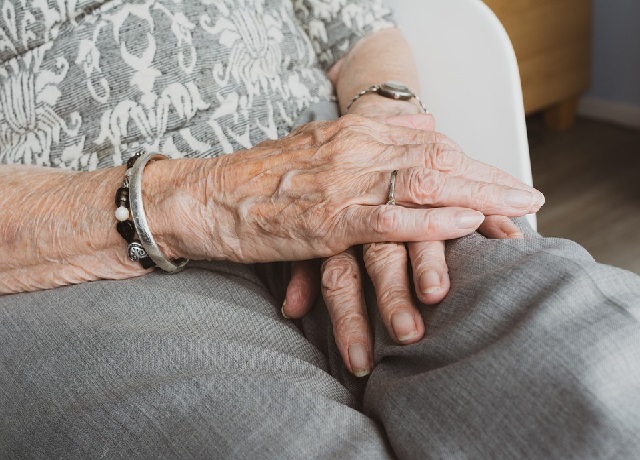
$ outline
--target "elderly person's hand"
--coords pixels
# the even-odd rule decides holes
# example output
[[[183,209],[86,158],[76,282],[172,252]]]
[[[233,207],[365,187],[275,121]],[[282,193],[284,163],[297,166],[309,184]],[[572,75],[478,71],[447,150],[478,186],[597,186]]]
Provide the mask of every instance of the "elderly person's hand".
[[[200,196],[198,208],[189,207],[183,218],[187,222],[191,215],[216,216],[214,226],[209,218],[198,219],[182,231],[182,235],[163,249],[173,257],[200,258],[222,258],[245,263],[303,259],[337,254],[359,243],[422,241],[426,235],[439,241],[463,236],[475,230],[485,220],[481,213],[519,215],[536,211],[542,202],[542,195],[534,189],[521,184],[507,174],[469,158],[446,136],[424,130],[401,126],[396,119],[380,120],[348,114],[335,122],[314,123],[301,127],[283,139],[264,142],[249,150],[218,159],[215,168],[208,171],[205,181],[206,196]],[[398,170],[395,189],[396,206],[386,205],[392,170]]]
[[[364,244],[362,252],[365,266],[375,288],[379,312],[391,338],[401,344],[414,343],[423,337],[425,328],[419,311],[414,301],[409,274],[409,262],[413,272],[413,283],[417,297],[423,303],[429,305],[436,304],[444,298],[448,292],[450,284],[444,250],[444,242],[426,233],[423,241],[403,243],[382,243]],[[320,267],[315,261],[296,262],[292,266],[292,275],[282,311],[285,316],[295,318],[303,316],[314,302],[322,279],[322,293],[334,326],[334,332],[337,345],[348,368],[356,375],[366,375],[372,368],[372,338],[362,291],[362,275],[356,252],[352,249],[326,259]],[[433,116],[404,117],[400,115],[418,113],[417,106],[411,102],[394,101],[381,98],[359,100],[352,108],[351,112],[371,116],[387,115],[387,123],[433,133],[435,125]],[[522,233],[506,215],[488,215],[478,230],[487,238],[523,238]],[[531,190],[527,186],[508,176],[493,177],[476,174],[472,169],[467,171],[465,177],[499,183],[524,190]],[[527,211],[525,203],[518,215],[511,212],[510,216],[524,215]]]
[[[150,227],[162,252],[169,258],[222,259],[246,263],[306,259],[331,256],[358,244],[391,241],[422,241],[426,233],[438,240],[460,237],[474,231],[484,219],[482,213],[520,214],[537,210],[543,197],[535,190],[524,191],[505,185],[489,184],[471,178],[467,172],[476,171],[479,178],[501,178],[496,182],[509,183],[508,175],[466,157],[455,144],[443,135],[404,127],[351,114],[336,121],[307,125],[282,139],[265,142],[253,148],[220,158],[159,161],[148,164],[143,177],[143,199]],[[123,244],[114,228],[113,193],[124,175],[123,167],[89,173],[58,172],[29,167],[3,167],[3,190],[0,201],[15,213],[0,222],[3,238],[0,251],[0,292],[18,292],[105,278],[118,279],[139,275],[147,272],[126,259]],[[392,170],[398,170],[395,192],[399,206],[385,205]],[[527,206],[509,202],[514,195],[525,195]],[[435,210],[428,206],[447,206]]]

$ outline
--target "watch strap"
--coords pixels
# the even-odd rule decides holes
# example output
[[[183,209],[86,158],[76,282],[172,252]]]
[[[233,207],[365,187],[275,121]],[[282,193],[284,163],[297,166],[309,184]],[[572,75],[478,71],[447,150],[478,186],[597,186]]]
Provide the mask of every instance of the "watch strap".
[[[374,93],[384,97],[396,100],[406,100],[415,99],[420,107],[424,113],[429,113],[425,105],[421,99],[413,91],[409,90],[406,97],[401,97],[396,93],[392,91],[380,91],[384,83],[379,85],[373,85],[366,89],[359,91],[351,100],[346,107],[346,111],[348,111],[354,103],[364,95]]]

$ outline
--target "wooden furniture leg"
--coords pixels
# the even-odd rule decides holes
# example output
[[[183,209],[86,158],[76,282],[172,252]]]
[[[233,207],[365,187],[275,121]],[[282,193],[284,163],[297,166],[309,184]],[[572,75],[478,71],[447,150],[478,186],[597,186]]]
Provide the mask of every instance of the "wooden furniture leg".
[[[544,121],[546,126],[550,129],[556,132],[566,131],[572,127],[575,121],[578,104],[578,96],[574,96],[559,103],[549,108],[544,111]]]

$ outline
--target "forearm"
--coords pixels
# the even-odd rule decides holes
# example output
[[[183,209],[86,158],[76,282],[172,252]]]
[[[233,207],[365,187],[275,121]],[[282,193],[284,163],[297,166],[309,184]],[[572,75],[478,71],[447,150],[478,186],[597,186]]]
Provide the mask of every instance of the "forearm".
[[[115,230],[113,195],[124,174],[124,166],[90,173],[82,173],[27,166],[3,166],[0,170],[0,181],[3,185],[0,197],[2,209],[9,210],[0,221],[0,292],[4,293],[36,290],[101,278],[123,278],[143,273],[141,269],[132,263],[127,264],[123,242]]]
[[[127,256],[127,244],[116,231],[115,207],[114,196],[124,177],[125,166],[90,172],[75,172],[29,166],[1,166],[0,171],[0,205],[5,212],[0,222],[0,293],[30,291],[100,279],[122,279],[141,275],[147,272],[140,265],[129,260]],[[145,169],[143,190],[145,207],[152,229],[164,248],[174,235],[167,217],[166,207],[170,194],[175,193],[178,175],[184,175],[185,168],[180,166],[180,160],[152,163]]]
[[[335,87],[340,105],[341,113],[346,113],[346,107],[354,96],[360,91],[374,85],[390,80],[400,81],[419,94],[419,79],[411,51],[408,44],[399,29],[393,28],[380,31],[366,38],[356,45],[353,50],[338,62],[329,72],[329,76]],[[414,101],[403,102],[385,99],[375,95],[365,95],[354,103],[352,112],[359,111],[358,107],[384,101],[384,105],[391,110],[395,107],[400,107],[402,112],[406,104],[411,104],[418,108]]]

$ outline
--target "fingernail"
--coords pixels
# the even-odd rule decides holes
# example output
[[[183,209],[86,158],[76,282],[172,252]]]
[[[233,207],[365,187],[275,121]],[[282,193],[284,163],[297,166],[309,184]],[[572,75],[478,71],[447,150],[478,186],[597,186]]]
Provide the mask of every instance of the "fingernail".
[[[541,207],[543,207],[546,200],[547,200],[542,193],[537,191],[534,195],[536,207],[535,205],[534,210],[538,211]]]
[[[536,201],[533,195],[529,191],[514,189],[504,191],[504,199],[506,204],[515,207],[530,208],[534,203]]]
[[[351,344],[348,351],[350,363],[353,374],[357,377],[364,377],[370,373],[370,369],[368,355],[366,348],[362,344],[358,343],[353,343],[355,344]]]
[[[282,316],[286,319],[291,319],[286,315],[285,311],[286,301],[286,297],[283,303],[281,308],[281,312]]]
[[[439,273],[434,270],[430,270],[423,274],[421,278],[421,282],[422,292],[426,294],[431,294],[436,292],[440,290],[441,286],[441,282]]]
[[[484,219],[484,215],[481,213],[476,211],[472,211],[460,211],[456,213],[455,217],[457,226],[465,229],[478,227],[482,223]]]
[[[393,315],[391,319],[392,326],[395,334],[398,341],[403,342],[413,338],[418,334],[415,323],[413,317],[410,313],[406,312],[398,312]]]
[[[501,225],[500,229],[501,229],[508,238],[515,239],[520,239],[524,238],[524,234],[520,230],[513,222],[509,221],[505,221],[505,223]]]
[[[522,233],[518,227],[512,224],[505,232],[508,236],[509,238],[516,239],[520,239],[524,238],[524,234]]]

